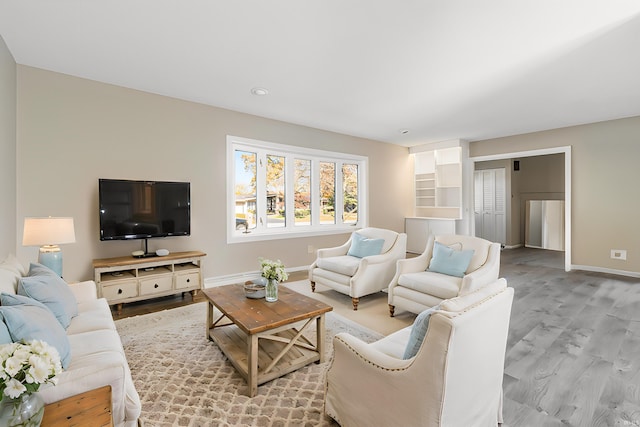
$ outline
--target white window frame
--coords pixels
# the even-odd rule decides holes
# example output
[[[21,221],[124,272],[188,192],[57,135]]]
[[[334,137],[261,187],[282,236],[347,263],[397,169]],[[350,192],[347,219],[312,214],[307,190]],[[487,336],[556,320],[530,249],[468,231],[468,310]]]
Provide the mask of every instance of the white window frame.
[[[367,198],[368,168],[368,157],[364,156],[307,148],[227,135],[227,243],[236,243],[343,233],[366,227],[368,223],[368,202]],[[235,150],[272,154],[285,157],[285,194],[286,218],[285,227],[266,227],[266,221],[261,225],[259,220],[255,228],[248,233],[238,232],[235,227]],[[311,171],[311,225],[296,225],[294,218],[294,199],[293,195],[294,162],[295,158],[312,160]],[[320,161],[336,163],[335,224],[319,224],[320,199],[319,194],[319,165]],[[343,209],[342,164],[358,164],[358,219],[356,223],[342,223]],[[266,200],[266,186],[258,184],[257,192],[257,201]],[[258,217],[266,218],[266,208],[263,203],[257,203]],[[257,166],[258,182],[264,182],[265,168]]]

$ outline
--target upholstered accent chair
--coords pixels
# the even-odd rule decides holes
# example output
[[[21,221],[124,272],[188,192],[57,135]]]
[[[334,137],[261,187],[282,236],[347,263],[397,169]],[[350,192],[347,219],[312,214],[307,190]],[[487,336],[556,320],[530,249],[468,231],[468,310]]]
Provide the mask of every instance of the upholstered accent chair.
[[[353,309],[357,310],[360,297],[378,292],[386,288],[394,275],[397,260],[406,258],[406,234],[384,229],[370,227],[361,229],[352,233],[348,241],[337,247],[318,249],[317,258],[309,268],[308,276],[311,284],[312,292],[316,291],[316,284],[321,284],[344,294],[351,296]]]
[[[409,326],[369,345],[348,333],[339,333],[334,338],[334,356],[328,370],[324,411],[343,427],[368,426],[392,426],[415,427],[460,426],[495,427],[502,422],[502,387],[506,346],[514,288],[507,287],[505,279],[500,279],[468,294],[444,301],[431,314],[415,355],[409,357],[405,354],[417,325]]]
[[[424,252],[417,257],[402,260],[397,263],[397,270],[388,287],[388,301],[391,318],[397,307],[415,313],[419,313],[428,308],[435,306],[444,300],[468,293],[497,279],[499,274],[500,258],[500,244],[476,237],[463,235],[430,236]]]

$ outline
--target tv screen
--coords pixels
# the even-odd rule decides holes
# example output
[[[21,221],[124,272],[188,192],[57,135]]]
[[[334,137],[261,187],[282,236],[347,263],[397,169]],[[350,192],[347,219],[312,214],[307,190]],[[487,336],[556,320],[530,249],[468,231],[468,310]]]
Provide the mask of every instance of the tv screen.
[[[156,237],[179,236],[190,236],[190,182],[139,181],[104,179],[99,179],[100,240],[146,239]]]

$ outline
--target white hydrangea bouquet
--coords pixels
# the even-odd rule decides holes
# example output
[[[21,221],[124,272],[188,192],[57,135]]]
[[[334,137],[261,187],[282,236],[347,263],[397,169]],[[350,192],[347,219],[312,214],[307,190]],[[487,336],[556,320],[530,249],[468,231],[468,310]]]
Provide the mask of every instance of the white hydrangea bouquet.
[[[262,258],[260,258],[261,274],[263,278],[270,280],[274,280],[274,279],[278,282],[282,282],[288,279],[288,275],[283,264],[280,260],[274,261]]]
[[[38,391],[39,387],[43,384],[49,383],[54,385],[58,382],[56,376],[62,372],[61,360],[57,350],[42,340],[33,340],[25,343],[13,343],[0,346],[0,398],[6,396],[13,399],[17,399],[25,392],[30,394]]]

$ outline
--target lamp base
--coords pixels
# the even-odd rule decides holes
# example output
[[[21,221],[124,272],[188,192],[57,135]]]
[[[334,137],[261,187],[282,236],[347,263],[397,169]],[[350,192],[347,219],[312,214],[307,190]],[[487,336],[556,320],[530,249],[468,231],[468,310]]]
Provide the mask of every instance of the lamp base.
[[[46,245],[41,247],[40,248],[39,253],[38,262],[52,270],[58,275],[62,278],[62,253],[58,245]]]

